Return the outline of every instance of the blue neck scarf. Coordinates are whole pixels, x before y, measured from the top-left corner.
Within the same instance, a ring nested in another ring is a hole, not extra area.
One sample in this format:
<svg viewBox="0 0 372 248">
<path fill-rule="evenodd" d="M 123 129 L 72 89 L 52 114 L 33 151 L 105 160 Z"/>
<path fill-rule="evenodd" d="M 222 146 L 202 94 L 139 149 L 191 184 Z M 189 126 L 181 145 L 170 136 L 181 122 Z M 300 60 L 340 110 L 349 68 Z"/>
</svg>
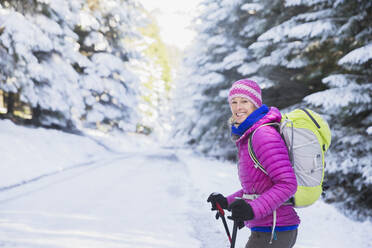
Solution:
<svg viewBox="0 0 372 248">
<path fill-rule="evenodd" d="M 237 127 L 236 127 L 233 125 L 232 124 L 231 131 L 231 135 L 235 135 L 242 136 L 245 132 L 247 130 L 255 123 L 263 117 L 268 113 L 269 109 L 266 105 L 262 105 L 262 106 L 254 111 Z"/>
</svg>

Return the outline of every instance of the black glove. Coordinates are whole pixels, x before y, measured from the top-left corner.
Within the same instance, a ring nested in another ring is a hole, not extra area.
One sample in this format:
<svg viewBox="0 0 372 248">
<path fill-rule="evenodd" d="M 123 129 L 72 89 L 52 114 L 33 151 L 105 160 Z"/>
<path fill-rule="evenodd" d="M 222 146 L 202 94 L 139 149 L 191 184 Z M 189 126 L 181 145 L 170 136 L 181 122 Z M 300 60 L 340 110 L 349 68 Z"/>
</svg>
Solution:
<svg viewBox="0 0 372 248">
<path fill-rule="evenodd" d="M 251 206 L 245 200 L 241 199 L 237 199 L 228 206 L 228 211 L 229 209 L 232 213 L 233 214 L 229 217 L 228 218 L 233 220 L 240 221 L 245 221 L 250 220 L 254 218 L 254 214 Z"/>
<path fill-rule="evenodd" d="M 208 197 L 207 202 L 211 202 L 212 205 L 212 209 L 210 210 L 217 210 L 216 203 L 217 203 L 222 207 L 220 208 L 227 209 L 228 207 L 228 202 L 227 200 L 222 194 L 218 193 L 213 193 Z"/>
</svg>

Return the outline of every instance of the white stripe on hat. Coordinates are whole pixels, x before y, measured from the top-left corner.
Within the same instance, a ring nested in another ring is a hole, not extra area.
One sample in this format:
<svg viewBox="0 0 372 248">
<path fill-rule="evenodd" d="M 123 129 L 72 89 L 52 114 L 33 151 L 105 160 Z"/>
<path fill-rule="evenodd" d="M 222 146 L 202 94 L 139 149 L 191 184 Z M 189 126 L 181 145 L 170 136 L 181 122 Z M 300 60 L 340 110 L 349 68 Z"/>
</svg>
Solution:
<svg viewBox="0 0 372 248">
<path fill-rule="evenodd" d="M 260 107 L 257 102 L 258 101 L 256 101 L 246 94 L 236 94 L 232 95 L 229 99 L 230 102 L 233 98 L 238 97 L 246 98 L 247 99 L 254 104 L 254 107 L 255 105 L 258 109 Z"/>
<path fill-rule="evenodd" d="M 256 97 L 261 100 L 261 94 L 251 87 L 247 86 L 243 84 L 236 84 L 235 86 L 234 84 L 230 91 L 237 88 L 240 89 L 246 90 L 253 94 Z"/>
</svg>

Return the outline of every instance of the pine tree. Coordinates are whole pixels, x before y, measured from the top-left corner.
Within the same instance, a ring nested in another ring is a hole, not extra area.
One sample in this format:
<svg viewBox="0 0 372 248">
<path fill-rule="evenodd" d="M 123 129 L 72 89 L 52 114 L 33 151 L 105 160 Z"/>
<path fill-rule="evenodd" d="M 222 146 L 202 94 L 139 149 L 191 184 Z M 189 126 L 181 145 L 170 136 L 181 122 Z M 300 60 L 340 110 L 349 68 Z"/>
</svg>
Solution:
<svg viewBox="0 0 372 248">
<path fill-rule="evenodd" d="M 350 209 L 356 210 L 357 218 L 364 219 L 365 215 L 372 216 L 372 170 L 371 163 L 372 143 L 371 132 L 372 120 L 372 40 L 372 31 L 370 27 L 372 6 L 371 1 L 337 1 L 332 6 L 337 24 L 336 33 L 329 38 L 329 51 L 323 52 L 324 56 L 332 57 L 331 71 L 322 76 L 322 82 L 327 86 L 326 90 L 307 96 L 304 100 L 328 115 L 333 132 L 333 144 L 331 148 L 331 153 L 328 165 L 328 183 L 335 188 L 326 195 L 326 200 L 330 202 L 342 202 Z"/>
<path fill-rule="evenodd" d="M 189 144 L 198 146 L 201 151 L 210 155 L 223 158 L 235 159 L 235 149 L 229 141 L 230 134 L 227 122 L 231 113 L 227 101 L 227 94 L 232 82 L 242 78 L 247 77 L 260 82 L 262 88 L 270 88 L 274 83 L 270 79 L 262 77 L 259 73 L 259 64 L 252 51 L 247 48 L 255 42 L 258 36 L 271 27 L 280 15 L 280 1 L 245 1 L 209 0 L 203 2 L 201 7 L 203 11 L 200 15 L 196 29 L 198 35 L 192 50 L 187 52 L 187 56 L 185 60 L 185 67 L 190 69 L 183 74 L 190 86 L 186 91 L 182 88 L 178 99 L 186 99 L 192 103 L 177 103 L 194 110 L 185 111 L 190 114 L 185 118 L 183 112 L 178 114 L 186 121 L 178 130 L 177 134 L 185 138 Z"/>
<path fill-rule="evenodd" d="M 138 91 L 139 78 L 135 75 L 133 66 L 139 58 L 141 61 L 140 51 L 131 45 L 131 40 L 141 38 L 140 34 L 136 30 L 143 20 L 141 13 L 141 8 L 131 1 L 114 0 L 116 1 L 96 1 L 82 9 L 83 13 L 87 18 L 86 23 L 82 23 L 75 27 L 75 31 L 79 36 L 80 52 L 90 59 L 89 64 L 82 67 L 78 66 L 81 76 L 82 92 L 86 92 L 84 98 L 87 106 L 87 110 L 84 116 L 84 125 L 90 127 L 95 127 L 96 125 L 103 130 L 109 130 L 115 127 L 125 130 L 135 131 L 139 117 L 136 110 L 138 103 Z"/>
</svg>

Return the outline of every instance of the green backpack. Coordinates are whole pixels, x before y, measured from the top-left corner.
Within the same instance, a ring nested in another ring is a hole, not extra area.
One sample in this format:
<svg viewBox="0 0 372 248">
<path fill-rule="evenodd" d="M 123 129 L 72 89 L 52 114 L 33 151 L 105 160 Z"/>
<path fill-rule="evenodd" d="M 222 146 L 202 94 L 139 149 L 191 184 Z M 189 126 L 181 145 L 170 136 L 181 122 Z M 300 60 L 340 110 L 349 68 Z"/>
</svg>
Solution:
<svg viewBox="0 0 372 248">
<path fill-rule="evenodd" d="M 324 159 L 325 153 L 329 147 L 331 142 L 331 131 L 326 121 L 317 113 L 308 109 L 296 109 L 282 116 L 282 123 L 269 123 L 259 126 L 273 125 L 277 126 L 280 133 L 284 140 L 287 147 L 292 165 L 294 169 L 298 185 L 297 190 L 294 196 L 291 200 L 295 207 L 306 207 L 318 200 L 322 192 L 322 185 L 324 177 L 324 173 L 325 163 Z M 249 136 L 248 148 L 250 156 L 254 162 L 256 167 L 260 169 L 266 174 L 268 174 L 258 160 L 253 150 L 252 141 L 253 136 L 257 129 Z"/>
</svg>

